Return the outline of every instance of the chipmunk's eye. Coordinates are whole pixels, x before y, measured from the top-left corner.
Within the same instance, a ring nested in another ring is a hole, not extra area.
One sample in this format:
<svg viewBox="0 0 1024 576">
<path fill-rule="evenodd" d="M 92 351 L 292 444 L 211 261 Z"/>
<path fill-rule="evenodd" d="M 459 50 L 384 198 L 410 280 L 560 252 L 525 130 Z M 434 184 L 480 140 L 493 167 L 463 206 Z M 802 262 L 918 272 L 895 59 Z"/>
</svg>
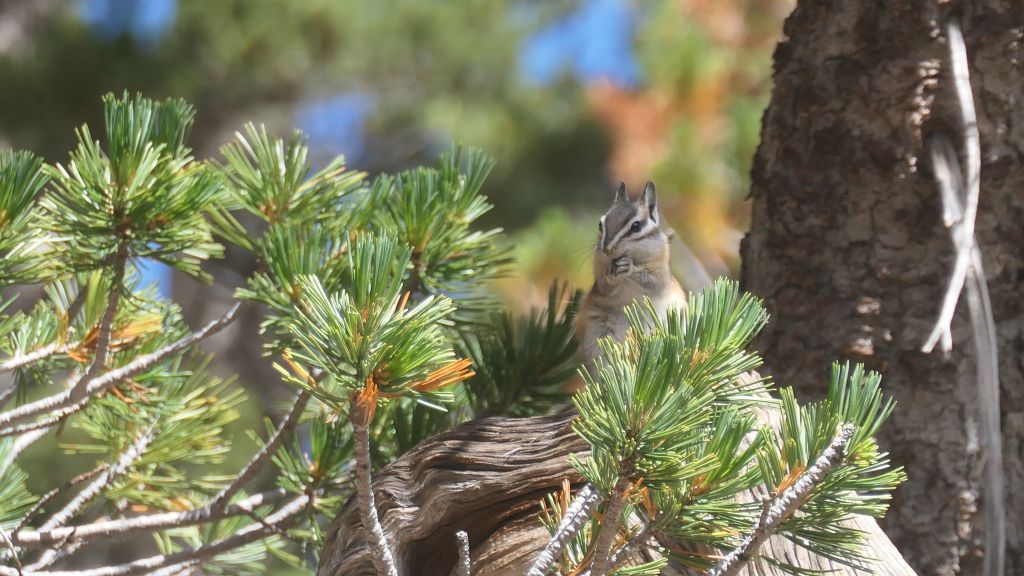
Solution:
<svg viewBox="0 0 1024 576">
<path fill-rule="evenodd" d="M 598 228 L 599 232 L 602 232 L 603 230 L 603 223 L 604 222 L 600 221 L 598 223 Z"/>
<path fill-rule="evenodd" d="M 642 223 L 639 221 L 634 221 L 631 225 L 630 230 L 629 230 L 631 234 L 634 234 L 640 231 Z"/>
</svg>

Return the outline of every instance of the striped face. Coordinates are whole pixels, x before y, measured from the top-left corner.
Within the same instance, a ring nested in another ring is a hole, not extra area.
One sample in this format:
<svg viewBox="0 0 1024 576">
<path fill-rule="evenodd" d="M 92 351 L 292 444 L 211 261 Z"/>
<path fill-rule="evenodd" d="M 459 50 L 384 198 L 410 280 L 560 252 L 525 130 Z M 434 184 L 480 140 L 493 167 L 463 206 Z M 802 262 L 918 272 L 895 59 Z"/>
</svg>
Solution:
<svg viewBox="0 0 1024 576">
<path fill-rule="evenodd" d="M 665 242 L 665 233 L 660 229 L 654 184 L 648 181 L 643 194 L 637 199 L 630 199 L 626 194 L 624 183 L 620 184 L 613 203 L 607 213 L 601 217 L 598 227 L 599 233 L 597 249 L 611 255 L 638 252 L 644 253 L 663 247 Z"/>
</svg>

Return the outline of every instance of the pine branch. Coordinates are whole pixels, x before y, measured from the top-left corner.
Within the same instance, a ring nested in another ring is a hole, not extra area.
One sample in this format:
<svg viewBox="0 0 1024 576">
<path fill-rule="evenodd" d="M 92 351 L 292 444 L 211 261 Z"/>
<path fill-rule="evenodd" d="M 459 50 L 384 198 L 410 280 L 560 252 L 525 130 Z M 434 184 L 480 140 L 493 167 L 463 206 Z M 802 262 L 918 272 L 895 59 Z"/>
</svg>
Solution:
<svg viewBox="0 0 1024 576">
<path fill-rule="evenodd" d="M 199 566 L 200 562 L 197 560 L 192 560 L 172 565 L 149 573 L 149 576 L 187 576 L 195 574 L 197 573 L 192 570 Z"/>
<path fill-rule="evenodd" d="M 104 474 L 92 481 L 63 508 L 55 514 L 40 527 L 40 531 L 48 531 L 62 526 L 77 514 L 112 482 L 138 460 L 152 441 L 156 432 L 154 426 L 150 425 L 147 429 L 138 435 L 135 440 L 120 456 L 117 462 L 106 470 Z M 29 569 L 36 569 L 45 568 L 60 559 L 68 557 L 76 551 L 81 545 L 76 542 L 67 542 L 48 550 Z"/>
<path fill-rule="evenodd" d="M 37 512 L 45 507 L 49 502 L 53 500 L 64 492 L 77 485 L 93 478 L 108 468 L 108 464 L 101 464 L 93 469 L 78 475 L 69 480 L 60 486 L 49 491 L 33 505 L 33 506 L 24 516 L 19 524 L 14 531 L 15 539 L 19 534 Z"/>
<path fill-rule="evenodd" d="M 63 527 L 46 530 L 15 532 L 13 539 L 15 544 L 21 547 L 32 548 L 46 547 L 66 543 L 85 543 L 103 539 L 212 522 L 224 518 L 252 513 L 257 507 L 277 502 L 288 494 L 284 489 L 276 489 L 248 497 L 238 502 L 221 507 L 211 504 L 197 509 L 180 512 L 159 513 L 114 520 L 98 521 L 87 524 Z"/>
<path fill-rule="evenodd" d="M 644 526 L 640 531 L 621 546 L 609 559 L 609 570 L 614 571 L 630 552 L 638 546 L 645 540 L 650 538 L 648 526 Z M 592 570 L 586 570 L 579 576 L 592 576 Z"/>
<path fill-rule="evenodd" d="M 88 384 L 107 368 L 107 357 L 109 352 L 111 333 L 122 291 L 128 251 L 127 239 L 122 238 L 114 258 L 114 272 L 105 310 L 99 324 L 96 345 L 96 351 L 92 362 L 84 375 L 74 384 L 69 393 L 69 399 L 73 402 L 77 403 L 85 396 Z"/>
<path fill-rule="evenodd" d="M 106 470 L 104 474 L 97 478 L 84 489 L 61 510 L 56 513 L 40 527 L 40 531 L 47 531 L 62 526 L 76 514 L 118 476 L 124 473 L 144 452 L 155 436 L 155 429 L 151 425 L 137 436 L 134 442 L 122 453 L 117 462 Z"/>
<path fill-rule="evenodd" d="M 90 399 L 131 377 L 148 369 L 165 359 L 201 341 L 207 337 L 218 332 L 237 318 L 241 304 L 236 304 L 228 313 L 191 334 L 155 352 L 138 357 L 122 367 L 112 370 L 93 380 L 87 385 L 83 400 L 76 403 L 71 398 L 70 391 L 56 394 L 0 414 L 0 427 L 18 423 L 37 415 L 70 408 L 80 407 Z"/>
<path fill-rule="evenodd" d="M 370 467 L 369 444 L 369 438 L 368 429 L 366 425 L 353 420 L 353 430 L 356 478 L 357 498 L 363 525 L 371 552 L 371 557 L 379 575 L 398 576 L 396 565 L 384 532 L 379 520 L 374 500 Z"/>
<path fill-rule="evenodd" d="M 74 571 L 43 571 L 28 569 L 21 575 L 14 569 L 0 567 L 0 576 L 128 576 L 149 573 L 161 568 L 206 560 L 264 538 L 273 532 L 259 523 L 253 523 L 243 528 L 230 537 L 192 549 L 186 550 L 172 554 L 156 555 L 128 563 L 100 568 Z M 264 519 L 265 523 L 274 527 L 286 525 L 305 510 L 311 502 L 310 496 L 302 494 L 277 511 Z"/>
<path fill-rule="evenodd" d="M 3 474 L 22 452 L 44 436 L 48 430 L 48 426 L 46 429 L 30 431 L 20 437 L 15 441 L 3 462 L 0 465 L 0 474 Z M 6 435 L 0 434 L 0 438 Z"/>
<path fill-rule="evenodd" d="M 458 576 L 471 576 L 471 560 L 468 535 L 465 531 L 459 529 L 455 534 L 458 543 L 459 561 L 459 565 Z"/>
<path fill-rule="evenodd" d="M 564 546 L 590 518 L 593 510 L 599 500 L 599 495 L 592 485 L 586 484 L 565 512 L 555 532 L 544 549 L 538 556 L 527 572 L 527 576 L 545 576 L 560 555 Z"/>
<path fill-rule="evenodd" d="M 9 372 L 48 358 L 53 355 L 62 354 L 74 349 L 78 343 L 66 344 L 60 344 L 55 342 L 41 347 L 29 353 L 14 356 L 0 364 L 0 373 Z M 0 405 L 4 403 L 4 399 L 0 398 Z"/>
<path fill-rule="evenodd" d="M 18 574 L 23 574 L 23 567 L 19 557 L 18 556 L 18 551 L 8 534 L 1 526 L 0 528 L 0 538 L 8 548 L 10 552 Z"/>
<path fill-rule="evenodd" d="M 626 493 L 631 483 L 628 475 L 622 474 L 619 478 L 608 497 L 601 524 L 601 528 L 595 543 L 594 554 L 591 570 L 592 576 L 607 576 L 610 568 L 610 549 L 619 529 L 620 520 L 626 504 Z"/>
<path fill-rule="evenodd" d="M 263 466 L 277 451 L 283 442 L 284 436 L 292 431 L 298 423 L 303 411 L 311 397 L 311 392 L 302 388 L 296 397 L 291 409 L 274 434 L 263 447 L 247 464 L 234 480 L 218 494 L 210 506 L 215 509 L 223 508 L 233 495 L 237 493 L 244 485 L 256 475 Z"/>
<path fill-rule="evenodd" d="M 854 427 L 846 425 L 809 468 L 800 477 L 795 483 L 771 501 L 752 533 L 745 537 L 738 547 L 725 556 L 710 572 L 706 576 L 733 576 L 739 572 L 767 539 L 777 531 L 783 522 L 794 514 L 818 485 L 843 459 L 848 445 L 854 433 Z"/>
</svg>

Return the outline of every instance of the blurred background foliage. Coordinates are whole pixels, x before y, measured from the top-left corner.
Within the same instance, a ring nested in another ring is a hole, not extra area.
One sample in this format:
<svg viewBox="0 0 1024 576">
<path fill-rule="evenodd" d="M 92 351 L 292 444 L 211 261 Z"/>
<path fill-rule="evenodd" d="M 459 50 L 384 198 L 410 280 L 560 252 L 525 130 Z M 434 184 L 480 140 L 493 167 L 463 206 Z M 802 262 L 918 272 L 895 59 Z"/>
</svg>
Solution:
<svg viewBox="0 0 1024 576">
<path fill-rule="evenodd" d="M 509 230 L 518 262 L 516 271 L 497 288 L 517 308 L 544 304 L 551 279 L 562 278 L 583 289 L 590 284 L 589 254 L 597 215 L 606 207 L 614 182 L 625 180 L 635 192 L 648 179 L 656 180 L 664 214 L 694 255 L 676 245 L 677 273 L 694 289 L 706 281 L 695 261 L 712 277 L 736 271 L 739 238 L 747 223 L 746 193 L 749 167 L 770 85 L 770 54 L 793 0 L 340 0 L 78 0 L 0 0 L 0 127 L 0 146 L 34 150 L 51 161 L 63 161 L 72 145 L 72 126 L 99 123 L 101 93 L 139 90 L 151 97 L 184 96 L 200 111 L 191 142 L 199 157 L 212 156 L 248 120 L 285 135 L 296 125 L 308 134 L 313 158 L 321 164 L 342 152 L 350 166 L 375 173 L 426 163 L 455 141 L 483 148 L 498 161 L 484 191 L 496 206 L 485 223 Z M 167 287 L 166 272 L 155 266 L 150 273 Z"/>
</svg>

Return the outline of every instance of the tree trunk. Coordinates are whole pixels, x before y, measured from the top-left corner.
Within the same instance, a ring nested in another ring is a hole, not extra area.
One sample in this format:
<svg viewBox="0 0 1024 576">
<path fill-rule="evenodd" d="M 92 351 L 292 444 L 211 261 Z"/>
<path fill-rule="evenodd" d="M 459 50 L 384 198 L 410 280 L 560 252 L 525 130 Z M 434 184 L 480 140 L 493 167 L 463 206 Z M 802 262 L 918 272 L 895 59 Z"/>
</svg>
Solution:
<svg viewBox="0 0 1024 576">
<path fill-rule="evenodd" d="M 1024 13 L 1019 2 L 996 0 L 949 2 L 907 0 L 827 2 L 801 0 L 785 26 L 785 38 L 775 51 L 774 87 L 752 173 L 753 220 L 742 250 L 744 288 L 764 298 L 773 318 L 756 346 L 765 356 L 767 370 L 780 385 L 793 385 L 804 398 L 820 398 L 826 388 L 829 362 L 844 358 L 863 361 L 884 374 L 884 388 L 898 400 L 896 412 L 881 432 L 881 443 L 908 472 L 910 481 L 898 491 L 886 521 L 887 532 L 913 566 L 924 575 L 980 574 L 983 536 L 981 474 L 983 466 L 974 365 L 965 305 L 954 320 L 952 356 L 919 352 L 934 322 L 954 262 L 953 247 L 942 221 L 941 202 L 923 149 L 929 134 L 944 132 L 960 143 L 962 134 L 952 82 L 944 24 L 956 9 L 966 41 L 982 143 L 981 198 L 976 228 L 992 298 L 1000 357 L 1001 407 L 1008 521 L 1006 574 L 1024 574 L 1024 472 L 1024 349 L 1021 286 L 1024 238 L 1024 84 L 1021 72 Z"/>
</svg>

